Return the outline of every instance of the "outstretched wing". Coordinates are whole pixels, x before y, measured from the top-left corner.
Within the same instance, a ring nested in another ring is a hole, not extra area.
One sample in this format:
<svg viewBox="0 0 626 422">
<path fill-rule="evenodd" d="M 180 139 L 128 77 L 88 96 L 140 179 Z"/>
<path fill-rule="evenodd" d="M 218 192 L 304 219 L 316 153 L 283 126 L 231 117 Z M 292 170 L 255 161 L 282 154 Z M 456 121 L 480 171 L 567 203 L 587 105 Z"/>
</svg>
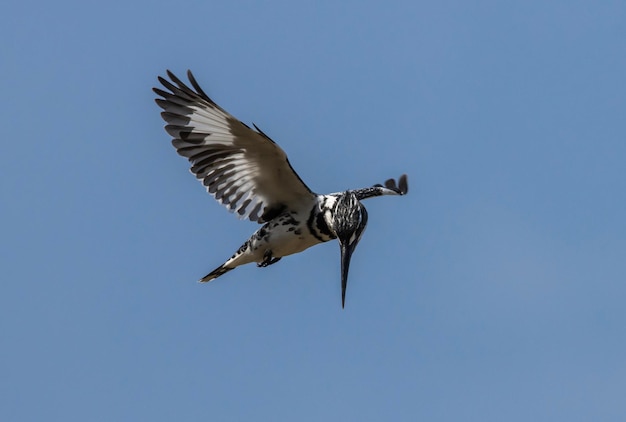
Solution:
<svg viewBox="0 0 626 422">
<path fill-rule="evenodd" d="M 386 195 L 404 195 L 408 193 L 408 179 L 406 174 L 404 174 L 399 177 L 397 184 L 394 179 L 389 179 L 385 181 L 385 186 L 378 184 L 371 187 L 354 190 L 354 192 L 358 200 L 366 199 L 372 197 Z"/>
<path fill-rule="evenodd" d="M 166 123 L 165 129 L 173 138 L 173 144 L 179 154 L 188 158 L 192 165 L 190 170 L 215 199 L 243 218 L 262 223 L 270 220 L 285 210 L 296 208 L 301 204 L 314 198 L 315 194 L 308 188 L 292 168 L 284 151 L 258 128 L 252 129 L 232 116 L 209 98 L 200 87 L 189 70 L 187 74 L 194 91 L 167 70 L 170 81 L 159 76 L 159 81 L 168 91 L 157 88 L 152 89 L 162 98 L 156 98 L 156 103 L 164 110 L 161 114 Z"/>
</svg>

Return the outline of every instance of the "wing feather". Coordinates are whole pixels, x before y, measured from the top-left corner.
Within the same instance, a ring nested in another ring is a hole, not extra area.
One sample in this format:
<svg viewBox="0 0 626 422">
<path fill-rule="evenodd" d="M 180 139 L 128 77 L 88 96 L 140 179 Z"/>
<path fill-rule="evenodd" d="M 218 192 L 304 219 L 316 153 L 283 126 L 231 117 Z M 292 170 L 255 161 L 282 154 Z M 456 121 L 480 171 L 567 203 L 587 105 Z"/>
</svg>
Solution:
<svg viewBox="0 0 626 422">
<path fill-rule="evenodd" d="M 187 74 L 193 90 L 167 70 L 168 79 L 159 76 L 159 81 L 166 90 L 156 88 L 152 89 L 159 97 L 155 101 L 164 111 L 160 114 L 166 123 L 165 130 L 173 138 L 172 143 L 180 155 L 187 158 L 191 164 L 190 170 L 214 198 L 240 217 L 263 223 L 280 210 L 298 208 L 315 198 L 315 194 L 306 186 L 291 166 L 285 153 L 279 146 L 257 127 L 251 128 L 238 120 L 218 105 L 203 91 L 189 70 Z"/>
</svg>

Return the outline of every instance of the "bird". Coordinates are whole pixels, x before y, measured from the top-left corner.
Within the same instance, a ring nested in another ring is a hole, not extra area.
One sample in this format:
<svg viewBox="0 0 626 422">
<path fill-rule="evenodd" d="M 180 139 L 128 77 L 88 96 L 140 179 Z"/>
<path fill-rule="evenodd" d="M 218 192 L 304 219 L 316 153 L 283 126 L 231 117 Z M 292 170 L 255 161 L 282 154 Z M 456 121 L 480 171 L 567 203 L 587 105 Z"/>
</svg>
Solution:
<svg viewBox="0 0 626 422">
<path fill-rule="evenodd" d="M 240 218 L 263 224 L 229 259 L 198 281 L 203 282 L 211 281 L 244 264 L 256 263 L 258 267 L 266 267 L 289 255 L 301 252 L 312 246 L 337 239 L 340 247 L 341 261 L 341 302 L 344 309 L 349 268 L 351 257 L 365 230 L 368 220 L 368 213 L 361 201 L 368 198 L 386 195 L 404 195 L 408 193 L 408 183 L 406 174 L 401 175 L 397 182 L 393 179 L 368 187 L 327 194 L 315 194 L 295 172 L 282 148 L 254 124 L 250 127 L 233 116 L 217 104 L 203 91 L 190 70 L 187 75 L 191 88 L 167 69 L 167 78 L 158 76 L 161 86 L 152 89 L 159 96 L 154 100 L 162 110 L 161 115 L 166 124 L 165 129 L 172 139 L 172 143 L 178 154 L 189 159 L 191 172 L 215 199 Z"/>
</svg>

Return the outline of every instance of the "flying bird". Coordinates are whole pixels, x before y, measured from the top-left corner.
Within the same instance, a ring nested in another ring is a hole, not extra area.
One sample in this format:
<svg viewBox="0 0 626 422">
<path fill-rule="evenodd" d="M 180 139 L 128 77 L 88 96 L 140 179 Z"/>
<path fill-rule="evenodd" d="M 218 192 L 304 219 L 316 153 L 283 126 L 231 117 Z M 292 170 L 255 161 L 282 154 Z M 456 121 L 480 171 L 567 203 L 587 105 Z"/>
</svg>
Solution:
<svg viewBox="0 0 626 422">
<path fill-rule="evenodd" d="M 403 174 L 397 181 L 390 179 L 383 185 L 379 184 L 369 187 L 328 194 L 316 194 L 304 183 L 292 167 L 284 151 L 269 137 L 255 125 L 251 128 L 234 117 L 214 102 L 201 88 L 190 71 L 186 73 L 193 90 L 168 70 L 169 80 L 159 76 L 159 81 L 165 89 L 152 88 L 159 97 L 155 101 L 164 111 L 160 114 L 166 123 L 165 129 L 173 138 L 172 143 L 178 153 L 190 161 L 192 173 L 215 199 L 242 218 L 263 224 L 235 253 L 231 258 L 202 278 L 199 282 L 208 282 L 239 266 L 254 262 L 261 268 L 279 262 L 282 257 L 300 252 L 312 246 L 334 239 L 339 241 L 341 256 L 342 307 L 344 307 L 350 259 L 366 227 L 368 216 L 367 211 L 360 201 L 367 198 L 385 195 L 405 195 L 408 191 L 407 176 Z"/>
</svg>

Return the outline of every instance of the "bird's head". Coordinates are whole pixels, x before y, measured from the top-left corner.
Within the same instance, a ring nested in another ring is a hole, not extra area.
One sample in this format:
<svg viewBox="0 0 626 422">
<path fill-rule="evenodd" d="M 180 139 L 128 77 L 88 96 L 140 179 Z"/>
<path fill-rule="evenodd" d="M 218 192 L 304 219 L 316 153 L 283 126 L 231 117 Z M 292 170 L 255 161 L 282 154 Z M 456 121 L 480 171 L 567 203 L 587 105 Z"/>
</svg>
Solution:
<svg viewBox="0 0 626 422">
<path fill-rule="evenodd" d="M 368 217 L 367 211 L 357 198 L 354 192 L 348 191 L 341 194 L 336 203 L 331 225 L 331 229 L 334 233 L 339 241 L 341 253 L 341 272 L 342 294 L 342 308 L 345 304 L 345 296 L 349 267 L 351 256 L 361 238 L 366 226 Z"/>
</svg>

